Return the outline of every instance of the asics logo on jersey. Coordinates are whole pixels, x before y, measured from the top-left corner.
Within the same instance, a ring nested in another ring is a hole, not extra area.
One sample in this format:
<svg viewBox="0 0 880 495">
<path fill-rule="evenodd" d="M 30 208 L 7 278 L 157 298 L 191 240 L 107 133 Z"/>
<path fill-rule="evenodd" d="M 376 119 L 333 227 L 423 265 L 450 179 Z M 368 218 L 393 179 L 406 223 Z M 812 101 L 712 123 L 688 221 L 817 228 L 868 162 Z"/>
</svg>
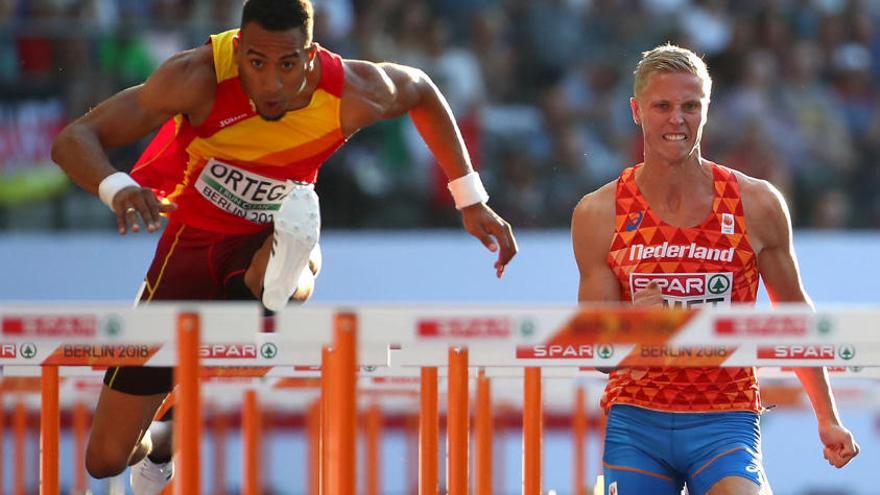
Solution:
<svg viewBox="0 0 880 495">
<path fill-rule="evenodd" d="M 644 211 L 637 211 L 629 214 L 625 226 L 625 231 L 630 232 L 635 231 L 640 225 L 644 216 Z"/>
<path fill-rule="evenodd" d="M 732 262 L 734 254 L 735 248 L 722 249 L 710 248 L 699 246 L 695 243 L 688 245 L 670 245 L 667 241 L 662 244 L 654 246 L 646 246 L 642 244 L 635 244 L 630 247 L 629 260 L 643 260 L 653 258 L 657 259 L 664 258 L 686 258 L 711 261 Z"/>
</svg>

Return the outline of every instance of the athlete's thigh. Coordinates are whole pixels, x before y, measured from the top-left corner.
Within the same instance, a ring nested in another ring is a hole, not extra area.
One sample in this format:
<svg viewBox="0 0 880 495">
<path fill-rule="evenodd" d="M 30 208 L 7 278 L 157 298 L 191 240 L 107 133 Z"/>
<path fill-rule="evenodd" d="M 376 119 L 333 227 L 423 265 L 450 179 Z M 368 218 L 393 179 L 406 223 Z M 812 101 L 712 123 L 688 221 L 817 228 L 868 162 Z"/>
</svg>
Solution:
<svg viewBox="0 0 880 495">
<path fill-rule="evenodd" d="M 641 494 L 678 495 L 684 483 L 679 474 L 673 471 L 663 456 L 669 442 L 668 433 L 649 420 L 658 414 L 627 406 L 613 406 L 609 414 L 606 430 L 603 460 L 605 481 L 605 493 L 609 495 Z"/>
<path fill-rule="evenodd" d="M 712 486 L 706 494 L 709 495 L 772 495 L 769 485 L 758 486 L 751 480 L 736 476 L 729 476 L 720 480 Z"/>
<path fill-rule="evenodd" d="M 139 302 L 142 304 L 160 300 L 209 300 L 218 298 L 221 290 L 214 268 L 210 264 L 217 235 L 177 223 L 172 221 L 166 228 L 157 246 L 154 257 L 145 279 L 145 289 Z"/>
<path fill-rule="evenodd" d="M 760 432 L 757 414 L 745 412 L 730 412 L 728 413 L 711 413 L 702 418 L 703 424 L 693 428 L 683 428 L 679 440 L 681 444 L 688 446 L 688 473 L 687 484 L 691 495 L 701 495 L 710 493 L 713 488 L 720 490 L 729 485 L 751 489 L 745 493 L 760 493 L 761 488 L 769 485 L 763 471 L 760 444 Z"/>
<path fill-rule="evenodd" d="M 604 467 L 605 487 L 605 495 L 645 494 L 660 495 L 680 495 L 683 483 L 679 480 L 671 476 L 658 474 L 652 471 L 644 471 L 623 466 L 609 466 L 607 463 Z"/>
<path fill-rule="evenodd" d="M 749 449 L 742 448 L 725 454 L 715 459 L 700 472 L 689 477 L 687 482 L 690 495 L 749 494 L 770 494 L 769 483 L 764 473 L 760 457 L 754 452 Z"/>
<path fill-rule="evenodd" d="M 117 457 L 130 455 L 136 445 L 149 426 L 153 417 L 167 394 L 135 395 L 122 392 L 104 385 L 100 394 L 93 421 L 88 448 L 92 455 Z"/>
</svg>

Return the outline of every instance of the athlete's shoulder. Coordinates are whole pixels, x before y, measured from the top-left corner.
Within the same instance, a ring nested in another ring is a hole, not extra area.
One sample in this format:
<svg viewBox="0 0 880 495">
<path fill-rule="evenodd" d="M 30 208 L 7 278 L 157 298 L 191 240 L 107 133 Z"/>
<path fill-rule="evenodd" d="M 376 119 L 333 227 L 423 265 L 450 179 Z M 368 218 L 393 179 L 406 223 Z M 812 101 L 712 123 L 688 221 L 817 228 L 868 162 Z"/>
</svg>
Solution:
<svg viewBox="0 0 880 495">
<path fill-rule="evenodd" d="M 617 180 L 610 182 L 591 192 L 583 196 L 574 209 L 574 215 L 587 217 L 594 220 L 601 219 L 605 217 L 613 219 L 615 211 L 615 207 Z"/>
<path fill-rule="evenodd" d="M 380 64 L 370 61 L 355 59 L 343 59 L 342 63 L 345 76 L 345 95 L 350 96 L 366 97 L 370 101 L 381 101 L 389 98 L 394 90 L 394 83 Z"/>
<path fill-rule="evenodd" d="M 188 113 L 202 105 L 213 100 L 216 79 L 214 72 L 213 52 L 209 45 L 196 48 L 176 53 L 160 65 L 148 79 L 144 85 L 141 97 L 143 101 L 153 103 L 167 108 L 172 113 Z"/>
<path fill-rule="evenodd" d="M 736 170 L 728 169 L 734 174 L 740 187 L 740 192 L 744 207 L 746 211 L 752 210 L 759 214 L 766 213 L 776 210 L 785 205 L 785 201 L 781 192 L 771 182 L 761 179 L 755 178 Z"/>
<path fill-rule="evenodd" d="M 166 82 L 197 84 L 201 86 L 216 84 L 216 78 L 214 74 L 214 57 L 212 47 L 207 44 L 202 46 L 176 53 L 159 66 L 153 75 L 166 78 Z"/>
<path fill-rule="evenodd" d="M 615 225 L 615 214 L 616 210 L 615 199 L 616 182 L 613 181 L 584 196 L 574 208 L 572 216 L 571 227 L 572 237 L 575 243 L 581 242 L 594 243 L 598 246 L 607 247 L 614 233 Z"/>
<path fill-rule="evenodd" d="M 760 252 L 766 247 L 776 245 L 780 238 L 785 238 L 790 230 L 790 220 L 789 211 L 784 197 L 781 191 L 768 181 L 752 177 L 738 171 L 733 171 L 740 185 L 742 203 L 746 226 L 749 233 L 750 241 L 756 252 Z"/>
</svg>

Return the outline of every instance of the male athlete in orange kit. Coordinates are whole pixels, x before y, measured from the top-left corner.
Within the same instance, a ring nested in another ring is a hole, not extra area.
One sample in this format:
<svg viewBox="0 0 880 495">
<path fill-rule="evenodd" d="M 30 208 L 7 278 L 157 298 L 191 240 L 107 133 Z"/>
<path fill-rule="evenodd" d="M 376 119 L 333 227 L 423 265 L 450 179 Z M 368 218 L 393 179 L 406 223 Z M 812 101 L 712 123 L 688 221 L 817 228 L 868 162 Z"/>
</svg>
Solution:
<svg viewBox="0 0 880 495">
<path fill-rule="evenodd" d="M 703 60 L 688 50 L 666 44 L 644 53 L 635 72 L 634 96 L 631 100 L 632 117 L 644 134 L 644 162 L 624 170 L 618 179 L 585 196 L 574 210 L 571 236 L 580 273 L 579 301 L 626 301 L 643 306 L 754 303 L 760 276 L 774 302 L 812 303 L 802 286 L 793 249 L 789 214 L 782 195 L 771 185 L 702 158 L 700 143 L 710 101 L 711 79 Z M 763 410 L 754 368 L 663 368 L 623 368 L 612 371 L 601 402 L 608 415 L 603 461 L 607 494 L 678 495 L 686 483 L 689 495 L 771 494 L 761 461 L 759 417 Z M 860 449 L 839 418 L 825 368 L 800 368 L 796 372 L 813 405 L 826 460 L 837 468 L 846 465 Z"/>
</svg>

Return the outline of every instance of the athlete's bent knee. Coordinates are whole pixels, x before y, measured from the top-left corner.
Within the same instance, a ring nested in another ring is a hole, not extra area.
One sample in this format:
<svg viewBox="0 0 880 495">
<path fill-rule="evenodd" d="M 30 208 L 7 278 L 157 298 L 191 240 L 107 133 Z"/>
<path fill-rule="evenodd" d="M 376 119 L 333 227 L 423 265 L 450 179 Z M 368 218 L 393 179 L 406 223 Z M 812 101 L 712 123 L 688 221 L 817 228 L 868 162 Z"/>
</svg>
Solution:
<svg viewBox="0 0 880 495">
<path fill-rule="evenodd" d="M 97 479 L 101 479 L 116 476 L 122 473 L 128 467 L 128 459 L 131 453 L 131 449 L 126 453 L 125 449 L 115 448 L 110 448 L 104 447 L 100 449 L 94 448 L 90 445 L 87 450 L 85 459 L 86 469 L 90 476 Z"/>
<path fill-rule="evenodd" d="M 131 464 L 140 460 L 149 453 L 152 448 L 152 441 L 148 431 L 135 446 L 121 444 L 110 439 L 99 439 L 91 438 L 86 450 L 85 462 L 88 473 L 94 478 L 99 479 L 116 476 L 121 473 Z"/>
</svg>

